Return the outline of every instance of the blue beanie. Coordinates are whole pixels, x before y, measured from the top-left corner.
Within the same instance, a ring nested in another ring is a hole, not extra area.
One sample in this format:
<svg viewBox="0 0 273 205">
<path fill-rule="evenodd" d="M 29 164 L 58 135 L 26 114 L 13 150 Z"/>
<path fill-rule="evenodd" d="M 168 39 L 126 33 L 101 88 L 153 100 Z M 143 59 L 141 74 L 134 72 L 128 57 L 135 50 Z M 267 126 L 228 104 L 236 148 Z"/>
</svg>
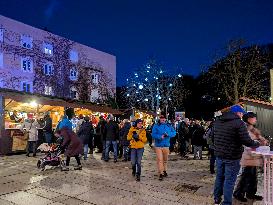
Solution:
<svg viewBox="0 0 273 205">
<path fill-rule="evenodd" d="M 232 107 L 231 105 L 230 111 L 234 113 L 240 112 L 241 113 L 246 114 L 247 112 L 239 105 L 233 105 Z"/>
</svg>

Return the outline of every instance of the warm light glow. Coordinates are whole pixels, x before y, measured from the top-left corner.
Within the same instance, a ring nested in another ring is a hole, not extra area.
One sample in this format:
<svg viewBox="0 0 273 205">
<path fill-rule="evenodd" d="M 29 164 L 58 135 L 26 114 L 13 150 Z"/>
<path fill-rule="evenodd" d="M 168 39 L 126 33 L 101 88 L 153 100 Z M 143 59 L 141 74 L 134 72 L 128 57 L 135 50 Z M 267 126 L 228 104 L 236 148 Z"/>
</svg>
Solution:
<svg viewBox="0 0 273 205">
<path fill-rule="evenodd" d="M 37 107 L 38 104 L 34 101 L 33 101 L 29 103 L 31 104 L 30 105 L 33 107 Z"/>
</svg>

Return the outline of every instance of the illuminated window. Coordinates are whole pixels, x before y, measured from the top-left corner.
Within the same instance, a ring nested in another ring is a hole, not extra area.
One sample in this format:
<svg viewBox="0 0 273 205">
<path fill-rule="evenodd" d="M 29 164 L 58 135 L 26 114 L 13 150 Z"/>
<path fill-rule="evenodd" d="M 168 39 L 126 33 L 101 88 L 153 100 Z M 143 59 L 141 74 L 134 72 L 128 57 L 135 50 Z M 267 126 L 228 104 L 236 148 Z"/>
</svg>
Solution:
<svg viewBox="0 0 273 205">
<path fill-rule="evenodd" d="M 21 36 L 21 46 L 28 49 L 32 49 L 33 45 L 33 40 L 30 36 L 22 35 Z"/>
</svg>

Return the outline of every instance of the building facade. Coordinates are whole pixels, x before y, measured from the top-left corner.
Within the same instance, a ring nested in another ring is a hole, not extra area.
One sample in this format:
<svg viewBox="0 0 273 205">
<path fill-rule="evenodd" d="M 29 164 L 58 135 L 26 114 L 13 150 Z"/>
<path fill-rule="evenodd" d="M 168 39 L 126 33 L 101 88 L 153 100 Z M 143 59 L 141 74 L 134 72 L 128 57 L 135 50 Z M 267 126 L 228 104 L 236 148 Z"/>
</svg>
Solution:
<svg viewBox="0 0 273 205">
<path fill-rule="evenodd" d="M 100 51 L 54 34 L 47 31 L 36 28 L 0 15 L 0 87 L 5 88 L 28 92 L 67 98 L 77 99 L 86 101 L 97 102 L 103 102 L 110 96 L 115 95 L 116 79 L 116 57 L 107 53 Z"/>
</svg>

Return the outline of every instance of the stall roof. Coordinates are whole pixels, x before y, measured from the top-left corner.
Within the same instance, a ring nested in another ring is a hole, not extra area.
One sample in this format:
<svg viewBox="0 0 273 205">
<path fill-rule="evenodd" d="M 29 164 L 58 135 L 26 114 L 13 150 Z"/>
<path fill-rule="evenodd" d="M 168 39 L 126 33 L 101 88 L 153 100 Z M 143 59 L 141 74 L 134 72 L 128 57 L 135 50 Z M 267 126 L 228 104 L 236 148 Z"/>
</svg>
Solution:
<svg viewBox="0 0 273 205">
<path fill-rule="evenodd" d="M 248 103 L 250 104 L 263 106 L 268 108 L 269 109 L 273 109 L 273 105 L 272 103 L 259 100 L 252 99 L 243 97 L 244 98 L 240 98 L 240 102 L 244 103 Z"/>
<path fill-rule="evenodd" d="M 43 95 L 39 94 L 35 94 L 29 93 L 13 90 L 8 89 L 0 88 L 0 95 L 6 98 L 17 101 L 22 102 L 30 102 L 34 101 L 40 104 L 54 106 L 58 106 L 75 108 L 79 108 L 88 109 L 94 112 L 101 112 L 115 114 L 121 114 L 120 110 L 112 109 L 112 108 L 102 104 L 95 104 L 90 102 L 86 102 L 75 100 L 61 98 L 50 96 Z"/>
</svg>

